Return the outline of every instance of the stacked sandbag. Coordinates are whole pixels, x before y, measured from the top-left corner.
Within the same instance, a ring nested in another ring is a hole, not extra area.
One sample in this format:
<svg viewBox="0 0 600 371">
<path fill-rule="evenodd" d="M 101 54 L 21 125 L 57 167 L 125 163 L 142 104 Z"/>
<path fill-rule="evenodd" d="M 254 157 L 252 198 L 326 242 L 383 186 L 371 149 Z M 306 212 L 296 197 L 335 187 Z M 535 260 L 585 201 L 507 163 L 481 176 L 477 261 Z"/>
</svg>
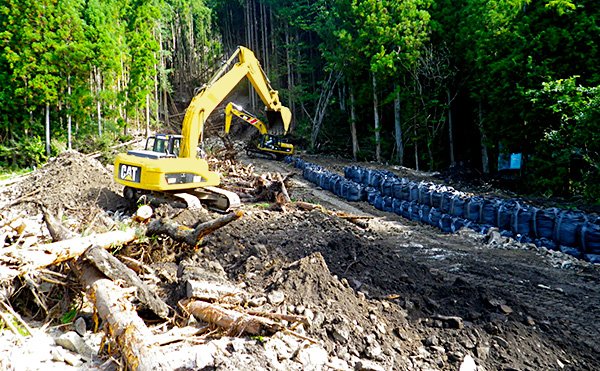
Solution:
<svg viewBox="0 0 600 371">
<path fill-rule="evenodd" d="M 344 169 L 344 177 L 330 172 L 321 167 L 297 158 L 288 157 L 284 160 L 302 171 L 305 178 L 349 201 L 367 201 L 382 211 L 394 213 L 405 218 L 433 226 L 445 232 L 451 233 L 466 227 L 485 234 L 492 227 L 498 228 L 502 236 L 510 237 L 522 243 L 530 243 L 553 250 L 559 250 L 570 255 L 600 264 L 600 218 L 591 216 L 581 211 L 552 208 L 545 209 L 533 207 L 519 200 L 512 199 L 508 200 L 478 196 L 469 197 L 464 193 L 447 186 L 440 185 L 430 182 L 419 182 L 399 177 L 391 172 L 355 166 L 350 166 Z"/>
</svg>

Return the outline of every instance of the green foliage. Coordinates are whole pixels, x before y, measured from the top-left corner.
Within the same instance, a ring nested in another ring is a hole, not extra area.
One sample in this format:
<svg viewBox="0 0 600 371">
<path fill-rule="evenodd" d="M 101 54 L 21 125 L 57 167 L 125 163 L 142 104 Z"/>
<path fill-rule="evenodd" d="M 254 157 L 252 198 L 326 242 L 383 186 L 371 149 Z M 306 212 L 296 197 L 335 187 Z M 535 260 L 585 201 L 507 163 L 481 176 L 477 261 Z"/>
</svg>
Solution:
<svg viewBox="0 0 600 371">
<path fill-rule="evenodd" d="M 12 169 L 36 167 L 44 163 L 46 159 L 45 150 L 45 146 L 41 138 L 37 136 L 20 139 L 12 139 L 4 143 L 0 144 L 0 167 L 5 168 Z"/>
</svg>

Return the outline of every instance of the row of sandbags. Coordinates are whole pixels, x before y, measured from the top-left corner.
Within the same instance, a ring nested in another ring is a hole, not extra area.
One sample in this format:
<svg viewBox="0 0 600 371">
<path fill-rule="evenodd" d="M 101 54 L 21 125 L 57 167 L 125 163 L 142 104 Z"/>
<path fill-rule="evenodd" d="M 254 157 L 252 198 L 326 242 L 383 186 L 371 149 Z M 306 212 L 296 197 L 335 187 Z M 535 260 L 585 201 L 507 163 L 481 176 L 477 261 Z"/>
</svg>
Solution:
<svg viewBox="0 0 600 371">
<path fill-rule="evenodd" d="M 353 166 L 345 168 L 344 178 L 319 166 L 298 158 L 288 157 L 284 160 L 302 170 L 304 178 L 350 201 L 367 201 L 380 210 L 395 213 L 409 219 L 419 221 L 439 228 L 445 232 L 455 232 L 464 226 L 485 234 L 490 227 L 497 227 L 503 235 L 511 237 L 521 242 L 530 243 L 566 253 L 596 263 L 600 263 L 600 218 L 579 211 L 554 208 L 537 208 L 516 200 L 508 200 L 478 196 L 469 197 L 454 188 L 429 182 L 418 182 L 399 177 L 391 172 Z"/>
</svg>

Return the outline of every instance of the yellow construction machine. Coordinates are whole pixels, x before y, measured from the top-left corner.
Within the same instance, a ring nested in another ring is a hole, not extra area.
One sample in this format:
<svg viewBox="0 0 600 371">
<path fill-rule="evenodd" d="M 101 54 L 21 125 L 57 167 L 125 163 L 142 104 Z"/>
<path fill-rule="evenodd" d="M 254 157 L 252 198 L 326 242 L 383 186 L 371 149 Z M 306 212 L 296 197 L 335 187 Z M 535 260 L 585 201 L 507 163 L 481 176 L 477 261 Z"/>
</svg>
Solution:
<svg viewBox="0 0 600 371">
<path fill-rule="evenodd" d="M 254 157 L 258 157 L 270 159 L 280 159 L 281 157 L 291 155 L 293 152 L 293 145 L 289 143 L 282 141 L 278 135 L 270 134 L 269 133 L 266 125 L 256 117 L 249 112 L 245 110 L 240 106 L 232 102 L 227 104 L 225 111 L 225 134 L 229 133 L 233 116 L 239 117 L 239 118 L 258 129 L 260 136 L 260 141 L 258 146 L 249 145 L 246 149 L 248 155 Z"/>
<path fill-rule="evenodd" d="M 240 205 L 239 197 L 234 193 L 215 187 L 220 184 L 220 177 L 218 173 L 209 169 L 207 161 L 198 152 L 198 144 L 202 142 L 204 124 L 211 113 L 246 76 L 266 106 L 266 112 L 271 126 L 282 125 L 284 133 L 288 131 L 291 118 L 291 111 L 280 103 L 278 92 L 272 89 L 269 81 L 252 51 L 240 46 L 209 81 L 193 98 L 184 116 L 181 135 L 172 135 L 158 134 L 147 139 L 145 150 L 131 150 L 124 154 L 119 154 L 115 160 L 114 175 L 115 181 L 125 186 L 123 193 L 126 198 L 135 199 L 144 194 L 159 193 L 161 197 L 165 195 L 182 198 L 190 205 L 195 205 L 199 200 L 223 211 L 234 209 Z"/>
</svg>

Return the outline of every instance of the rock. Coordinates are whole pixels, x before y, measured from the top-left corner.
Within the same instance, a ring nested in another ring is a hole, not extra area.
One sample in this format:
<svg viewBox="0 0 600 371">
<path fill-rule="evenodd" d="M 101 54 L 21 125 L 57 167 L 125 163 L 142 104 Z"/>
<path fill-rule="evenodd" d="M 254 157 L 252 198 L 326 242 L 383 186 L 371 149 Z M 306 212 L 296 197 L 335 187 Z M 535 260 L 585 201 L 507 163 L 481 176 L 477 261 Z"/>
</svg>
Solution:
<svg viewBox="0 0 600 371">
<path fill-rule="evenodd" d="M 64 348 L 77 353 L 86 360 L 91 360 L 94 350 L 87 344 L 85 342 L 82 337 L 78 335 L 75 331 L 70 331 L 55 339 L 56 344 L 61 346 Z"/>
<path fill-rule="evenodd" d="M 527 316 L 524 321 L 525 324 L 530 326 L 534 326 L 535 324 L 535 322 L 531 316 Z"/>
<path fill-rule="evenodd" d="M 344 360 L 337 357 L 332 357 L 327 366 L 330 369 L 344 371 L 349 371 L 350 369 L 348 363 Z"/>
<path fill-rule="evenodd" d="M 434 346 L 438 345 L 438 338 L 434 335 L 432 335 L 428 337 L 424 340 L 424 345 L 429 346 Z"/>
<path fill-rule="evenodd" d="M 283 340 L 274 338 L 265 343 L 264 345 L 267 352 L 271 351 L 277 355 L 273 358 L 278 360 L 285 359 L 291 359 L 293 356 L 293 351 Z"/>
<path fill-rule="evenodd" d="M 333 328 L 332 333 L 332 337 L 338 342 L 342 344 L 346 344 L 348 342 L 350 334 L 348 329 L 345 326 L 341 325 Z"/>
<path fill-rule="evenodd" d="M 503 305 L 500 306 L 500 309 L 504 314 L 509 315 L 514 312 L 513 311 L 509 306 L 503 304 Z"/>
<path fill-rule="evenodd" d="M 68 350 L 76 352 L 77 351 L 75 343 L 83 341 L 79 335 L 75 332 L 74 331 L 70 331 L 61 335 L 59 338 L 55 339 L 56 344 L 59 345 Z"/>
<path fill-rule="evenodd" d="M 365 349 L 365 355 L 370 359 L 378 360 L 380 361 L 384 360 L 384 356 L 382 348 L 378 344 L 374 344 L 369 346 Z"/>
<path fill-rule="evenodd" d="M 463 320 L 461 317 L 455 316 L 447 316 L 437 315 L 433 317 L 434 320 L 441 321 L 444 325 L 444 327 L 452 328 L 457 329 L 463 329 L 464 325 Z"/>
<path fill-rule="evenodd" d="M 464 358 L 463 362 L 460 366 L 459 371 L 477 371 L 477 366 L 474 360 L 471 356 L 467 354 Z"/>
<path fill-rule="evenodd" d="M 484 361 L 486 360 L 488 356 L 490 351 L 490 347 L 484 346 L 479 346 L 475 349 L 477 357 L 482 361 Z"/>
<path fill-rule="evenodd" d="M 297 360 L 304 365 L 303 370 L 321 370 L 328 361 L 328 354 L 326 350 L 319 346 L 315 345 L 310 345 L 299 350 L 296 356 Z"/>
<path fill-rule="evenodd" d="M 499 346 L 503 348 L 507 348 L 509 344 L 508 343 L 506 340 L 499 336 L 495 335 L 494 337 L 493 335 L 491 339 L 496 342 Z"/>
<path fill-rule="evenodd" d="M 64 362 L 75 367 L 79 367 L 83 365 L 81 358 L 77 355 L 67 352 L 65 352 L 64 357 Z"/>
<path fill-rule="evenodd" d="M 85 321 L 83 317 L 78 317 L 75 321 L 73 325 L 73 329 L 81 336 L 83 336 L 86 334 L 87 330 L 87 326 Z"/>
<path fill-rule="evenodd" d="M 385 368 L 374 362 L 360 359 L 355 365 L 355 370 L 358 371 L 385 371 Z"/>
<path fill-rule="evenodd" d="M 248 305 L 252 307 L 260 307 L 267 303 L 267 298 L 263 297 L 259 297 L 257 298 L 253 298 L 248 301 Z"/>
<path fill-rule="evenodd" d="M 283 292 L 279 291 L 274 291 L 270 293 L 269 293 L 267 297 L 270 304 L 277 306 L 281 304 L 285 301 L 285 295 Z"/>
<path fill-rule="evenodd" d="M 58 347 L 56 347 L 51 350 L 51 354 L 54 361 L 60 362 L 64 362 L 65 360 L 65 356 L 66 352 L 64 348 Z"/>
</svg>

